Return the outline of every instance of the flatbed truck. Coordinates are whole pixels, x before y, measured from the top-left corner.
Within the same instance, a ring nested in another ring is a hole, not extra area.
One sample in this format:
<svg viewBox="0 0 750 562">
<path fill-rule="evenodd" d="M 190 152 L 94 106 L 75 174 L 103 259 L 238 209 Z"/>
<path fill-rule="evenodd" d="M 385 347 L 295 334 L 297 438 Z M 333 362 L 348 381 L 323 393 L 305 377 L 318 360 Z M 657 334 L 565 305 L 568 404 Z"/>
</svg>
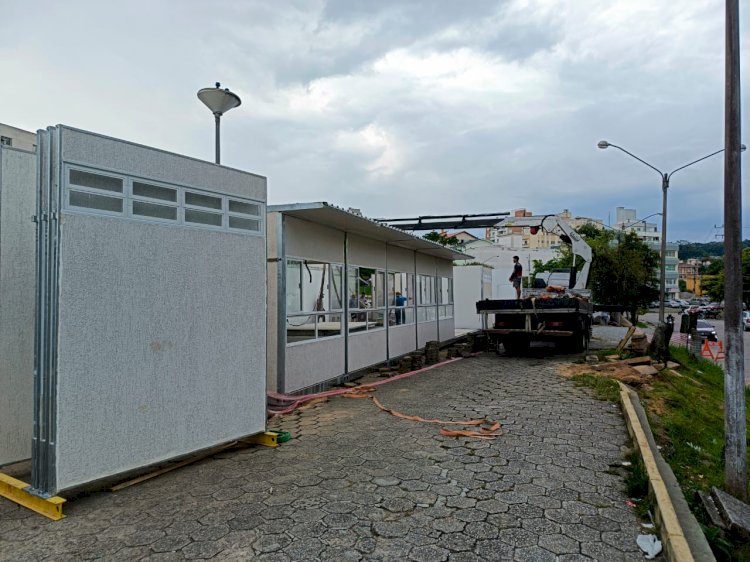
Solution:
<svg viewBox="0 0 750 562">
<path fill-rule="evenodd" d="M 554 215 L 513 217 L 504 220 L 498 226 L 527 227 L 534 234 L 541 229 L 558 234 L 564 242 L 571 245 L 574 265 L 578 255 L 583 259 L 583 266 L 579 275 L 575 266 L 571 267 L 568 286 L 523 289 L 521 299 L 500 299 L 477 301 L 476 306 L 477 313 L 482 315 L 483 332 L 497 350 L 501 343 L 508 355 L 522 354 L 529 349 L 533 341 L 551 341 L 570 352 L 582 352 L 588 349 L 590 339 L 594 306 L 590 301 L 590 292 L 586 287 L 592 254 L 591 248 L 569 224 Z"/>
</svg>

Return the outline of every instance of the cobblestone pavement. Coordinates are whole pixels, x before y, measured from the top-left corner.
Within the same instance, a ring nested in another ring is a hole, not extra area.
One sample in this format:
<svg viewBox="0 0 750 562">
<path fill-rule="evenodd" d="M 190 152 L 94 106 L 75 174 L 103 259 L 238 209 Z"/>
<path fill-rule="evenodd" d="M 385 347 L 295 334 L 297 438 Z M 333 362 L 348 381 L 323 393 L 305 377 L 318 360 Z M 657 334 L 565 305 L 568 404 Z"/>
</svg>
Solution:
<svg viewBox="0 0 750 562">
<path fill-rule="evenodd" d="M 586 391 L 554 373 L 560 358 L 505 358 L 488 354 L 453 363 L 379 387 L 375 394 L 387 406 L 408 414 L 441 419 L 491 418 L 502 422 L 504 435 L 491 442 L 439 436 L 439 426 L 400 419 L 378 410 L 370 400 L 338 397 L 276 420 L 271 425 L 290 431 L 295 438 L 274 450 L 260 447 L 228 452 L 114 494 L 103 492 L 77 498 L 66 506 L 67 519 L 51 523 L 0 498 L 0 560 L 173 560 L 211 558 L 223 560 L 369 560 L 460 561 L 483 560 L 642 560 L 635 542 L 639 526 L 632 509 L 626 506 L 622 478 L 607 471 L 609 464 L 620 460 L 629 440 L 618 406 L 592 399 Z"/>
</svg>

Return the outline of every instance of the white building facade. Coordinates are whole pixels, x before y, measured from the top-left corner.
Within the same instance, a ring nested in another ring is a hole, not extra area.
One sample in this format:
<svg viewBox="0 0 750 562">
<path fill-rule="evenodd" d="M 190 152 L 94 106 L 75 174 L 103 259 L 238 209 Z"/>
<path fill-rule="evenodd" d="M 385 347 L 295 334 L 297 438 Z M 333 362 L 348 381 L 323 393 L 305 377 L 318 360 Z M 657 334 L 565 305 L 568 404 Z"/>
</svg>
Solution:
<svg viewBox="0 0 750 562">
<path fill-rule="evenodd" d="M 268 206 L 268 390 L 286 393 L 310 392 L 344 380 L 351 374 L 376 364 L 408 354 L 433 340 L 446 341 L 455 337 L 453 290 L 453 259 L 470 258 L 464 254 L 325 203 Z"/>
</svg>

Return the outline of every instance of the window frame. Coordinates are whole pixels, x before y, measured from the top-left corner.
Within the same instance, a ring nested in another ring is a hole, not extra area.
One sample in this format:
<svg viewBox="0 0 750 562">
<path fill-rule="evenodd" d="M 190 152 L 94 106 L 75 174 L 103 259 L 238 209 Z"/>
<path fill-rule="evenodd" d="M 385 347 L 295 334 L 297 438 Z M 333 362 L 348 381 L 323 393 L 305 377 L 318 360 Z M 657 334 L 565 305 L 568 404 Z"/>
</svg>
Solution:
<svg viewBox="0 0 750 562">
<path fill-rule="evenodd" d="M 350 319 L 347 323 L 347 330 L 349 335 L 354 335 L 372 332 L 386 329 L 388 320 L 387 277 L 385 268 L 374 267 L 350 263 L 344 268 L 347 282 L 346 289 L 346 301 L 347 305 L 346 309 Z M 357 286 L 356 291 L 358 304 L 360 304 L 359 293 L 359 280 L 361 277 L 359 270 L 364 269 L 371 271 L 371 279 L 375 280 L 371 292 L 371 301 L 373 306 L 369 307 L 351 307 L 349 303 L 352 290 L 348 285 L 350 279 L 349 274 L 349 269 L 356 269 Z M 351 330 L 352 315 L 361 315 L 365 315 L 365 325 L 363 329 Z M 382 314 L 382 324 L 370 327 L 370 313 Z M 378 306 L 376 301 L 378 293 L 378 288 L 377 286 L 382 278 L 383 286 L 381 290 L 384 298 L 382 306 Z"/>
<path fill-rule="evenodd" d="M 70 213 L 112 217 L 159 224 L 226 232 L 251 236 L 264 236 L 266 226 L 265 215 L 266 203 L 255 199 L 229 194 L 224 194 L 198 187 L 174 184 L 149 178 L 92 167 L 77 163 L 65 162 L 63 168 L 63 210 Z M 104 190 L 72 183 L 70 177 L 72 170 L 120 179 L 123 187 L 121 192 Z M 112 211 L 70 204 L 70 192 L 79 192 L 122 200 L 122 211 Z M 176 202 L 134 194 L 133 182 L 146 184 L 176 191 Z M 176 219 L 157 217 L 133 213 L 133 205 L 135 201 L 155 205 L 176 208 Z M 214 225 L 192 222 L 185 219 L 186 209 L 221 215 L 221 225 Z M 217 198 L 221 203 L 221 209 L 214 209 L 185 203 L 187 192 Z M 254 230 L 229 226 L 229 216 L 257 220 L 258 229 Z M 253 205 L 259 210 L 257 216 L 234 211 L 229 213 L 229 201 Z"/>
<path fill-rule="evenodd" d="M 288 266 L 290 262 L 299 264 L 300 276 L 298 280 L 299 288 L 300 310 L 291 313 L 287 311 L 285 315 L 285 328 L 289 325 L 290 319 L 297 318 L 312 319 L 304 324 L 314 324 L 314 331 L 312 337 L 298 341 L 288 342 L 289 332 L 287 327 L 287 347 L 307 344 L 316 341 L 344 337 L 344 316 L 346 312 L 344 308 L 343 279 L 342 280 L 342 308 L 330 309 L 318 311 L 304 309 L 305 293 L 302 278 L 305 273 L 304 263 L 312 260 L 295 256 L 287 256 L 284 261 L 284 272 L 287 290 L 284 296 L 284 302 L 287 303 L 290 280 L 288 276 Z M 325 317 L 331 315 L 339 315 L 341 319 L 338 333 L 320 336 L 318 324 L 326 320 L 320 320 L 321 315 Z M 334 266 L 340 267 L 343 275 L 345 268 L 343 263 L 333 262 L 315 261 L 314 264 L 322 264 L 326 266 L 327 276 L 326 285 L 328 297 L 326 304 L 330 307 L 332 302 L 331 296 L 333 289 L 332 279 Z"/>
</svg>

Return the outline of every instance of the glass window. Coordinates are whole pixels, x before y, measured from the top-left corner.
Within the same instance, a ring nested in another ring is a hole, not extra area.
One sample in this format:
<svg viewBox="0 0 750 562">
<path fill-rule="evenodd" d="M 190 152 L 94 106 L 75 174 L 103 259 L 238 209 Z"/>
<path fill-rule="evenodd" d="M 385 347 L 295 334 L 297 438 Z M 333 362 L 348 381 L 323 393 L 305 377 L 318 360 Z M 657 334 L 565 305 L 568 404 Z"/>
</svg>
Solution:
<svg viewBox="0 0 750 562">
<path fill-rule="evenodd" d="M 237 213 L 255 216 L 260 216 L 260 207 L 258 204 L 239 201 L 229 199 L 229 213 Z"/>
<path fill-rule="evenodd" d="M 314 262 L 307 260 L 303 260 L 302 265 L 302 278 L 301 282 L 302 296 L 302 309 L 310 311 L 323 311 L 329 309 L 328 296 L 328 281 L 327 277 L 328 265 L 324 263 Z"/>
<path fill-rule="evenodd" d="M 349 294 L 348 297 L 348 308 L 353 309 L 359 309 L 358 290 L 358 268 L 350 266 L 347 271 L 347 289 Z"/>
<path fill-rule="evenodd" d="M 418 275 L 418 304 L 421 305 L 435 304 L 434 285 L 434 279 L 432 276 L 424 275 Z"/>
<path fill-rule="evenodd" d="M 260 232 L 260 221 L 257 219 L 253 219 L 241 217 L 233 216 L 230 215 L 228 218 L 229 222 L 229 227 L 233 228 L 246 230 Z"/>
<path fill-rule="evenodd" d="M 330 264 L 307 260 L 289 259 L 286 268 L 287 280 L 287 312 L 291 314 L 303 312 L 341 311 L 344 296 L 343 287 L 343 267 L 338 264 Z"/>
<path fill-rule="evenodd" d="M 80 170 L 71 169 L 69 172 L 69 182 L 79 186 L 119 193 L 123 193 L 123 181 L 121 178 L 103 175 Z"/>
<path fill-rule="evenodd" d="M 296 261 L 288 260 L 286 267 L 286 305 L 287 313 L 302 311 L 301 274 L 301 261 Z"/>
<path fill-rule="evenodd" d="M 185 204 L 187 205 L 196 206 L 213 209 L 222 209 L 222 202 L 221 197 L 218 197 L 190 192 L 185 191 Z"/>
<path fill-rule="evenodd" d="M 133 196 L 146 197 L 153 199 L 157 199 L 172 202 L 177 202 L 177 190 L 169 188 L 147 184 L 141 182 L 133 181 Z"/>
<path fill-rule="evenodd" d="M 333 264 L 330 266 L 331 272 L 330 282 L 331 304 L 330 306 L 331 310 L 342 310 L 344 301 L 343 274 L 343 266 L 338 264 Z"/>
<path fill-rule="evenodd" d="M 137 201 L 133 201 L 133 215 L 143 216 L 168 220 L 177 220 L 177 207 L 168 206 L 149 203 L 135 200 Z"/>
<path fill-rule="evenodd" d="M 69 193 L 69 205 L 76 207 L 92 209 L 113 212 L 122 213 L 123 209 L 123 199 L 114 197 L 109 197 L 92 193 L 75 191 L 71 190 Z"/>
<path fill-rule="evenodd" d="M 185 221 L 191 223 L 201 224 L 215 226 L 222 226 L 222 215 L 218 214 L 190 209 L 185 209 Z"/>
<path fill-rule="evenodd" d="M 66 166 L 65 200 L 67 209 L 87 209 L 93 211 L 102 211 L 108 214 L 121 214 L 125 218 L 152 219 L 172 222 L 176 225 L 192 224 L 235 233 L 253 235 L 263 232 L 264 207 L 262 203 L 241 200 L 223 195 L 212 195 L 195 192 L 179 186 L 158 185 L 140 178 L 131 178 L 75 168 Z"/>
<path fill-rule="evenodd" d="M 375 300 L 376 306 L 382 308 L 386 306 L 385 299 L 385 273 L 382 271 L 377 271 L 375 278 Z"/>
</svg>

